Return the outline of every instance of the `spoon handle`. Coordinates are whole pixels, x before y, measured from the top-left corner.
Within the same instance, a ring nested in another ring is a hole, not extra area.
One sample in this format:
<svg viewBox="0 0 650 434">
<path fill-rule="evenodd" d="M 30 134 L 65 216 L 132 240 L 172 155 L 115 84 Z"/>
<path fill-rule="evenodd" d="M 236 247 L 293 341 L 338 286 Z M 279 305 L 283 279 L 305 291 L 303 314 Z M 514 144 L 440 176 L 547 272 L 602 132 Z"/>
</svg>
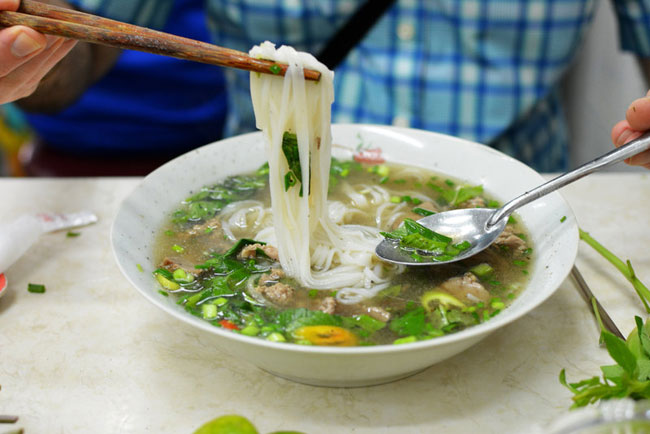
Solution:
<svg viewBox="0 0 650 434">
<path fill-rule="evenodd" d="M 487 223 L 488 227 L 492 226 L 503 218 L 507 218 L 516 209 L 571 183 L 595 171 L 619 162 L 650 149 L 650 130 L 638 138 L 591 161 L 586 163 L 571 171 L 561 175 L 521 195 L 507 203 L 496 211 Z"/>
</svg>

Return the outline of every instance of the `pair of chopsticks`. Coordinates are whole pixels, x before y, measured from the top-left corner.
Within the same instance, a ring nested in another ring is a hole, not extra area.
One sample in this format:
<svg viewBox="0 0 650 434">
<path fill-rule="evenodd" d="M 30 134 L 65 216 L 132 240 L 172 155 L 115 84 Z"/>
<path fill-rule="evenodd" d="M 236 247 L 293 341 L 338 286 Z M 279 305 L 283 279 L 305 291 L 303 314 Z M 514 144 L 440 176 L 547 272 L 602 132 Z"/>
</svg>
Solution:
<svg viewBox="0 0 650 434">
<path fill-rule="evenodd" d="M 285 75 L 288 65 L 262 59 L 255 59 L 242 52 L 125 23 L 69 9 L 54 6 L 32 0 L 22 0 L 18 12 L 0 11 L 0 26 L 24 25 L 45 34 L 55 35 L 87 42 L 146 52 L 209 64 L 269 74 Z M 320 72 L 312 70 L 304 69 L 305 79 L 318 81 L 320 77 Z"/>
<path fill-rule="evenodd" d="M 602 322 L 605 329 L 616 336 L 624 340 L 625 338 L 609 315 L 591 291 L 583 277 L 575 265 L 574 265 L 571 271 L 571 275 L 575 281 L 578 289 L 582 297 L 587 304 L 594 317 L 597 313 Z M 597 311 L 594 310 L 594 304 Z"/>
</svg>

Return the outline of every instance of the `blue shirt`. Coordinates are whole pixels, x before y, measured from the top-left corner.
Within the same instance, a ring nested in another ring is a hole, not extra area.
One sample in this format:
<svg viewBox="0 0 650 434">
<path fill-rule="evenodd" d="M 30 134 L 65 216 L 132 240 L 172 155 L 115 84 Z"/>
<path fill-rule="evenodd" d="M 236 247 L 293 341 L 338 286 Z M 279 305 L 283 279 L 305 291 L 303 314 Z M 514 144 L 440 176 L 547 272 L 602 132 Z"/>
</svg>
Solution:
<svg viewBox="0 0 650 434">
<path fill-rule="evenodd" d="M 573 60 L 593 16 L 597 1 L 591 0 L 397 0 L 395 4 L 335 71 L 335 98 L 332 115 L 334 122 L 354 122 L 401 125 L 441 132 L 488 144 L 513 156 L 541 171 L 561 171 L 568 167 L 567 131 L 559 90 L 559 81 Z M 331 36 L 363 2 L 352 0 L 296 1 L 292 0 L 207 0 L 216 44 L 244 51 L 266 39 L 279 44 L 289 44 L 301 50 L 317 53 Z M 643 56 L 650 56 L 650 0 L 620 0 L 615 2 L 620 25 L 622 47 Z M 231 132 L 244 132 L 253 128 L 247 73 L 227 71 L 232 109 L 228 125 Z"/>
<path fill-rule="evenodd" d="M 134 51 L 124 51 L 109 74 L 89 89 L 78 102 L 57 115 L 28 115 L 29 122 L 38 135 L 53 148 L 81 155 L 112 155 L 124 153 L 125 157 L 132 156 L 151 155 L 164 158 L 179 154 L 221 138 L 227 107 L 227 100 L 223 70 L 217 67 Z M 130 0 L 118 8 L 116 3 L 106 3 L 96 12 L 155 28 L 194 39 L 209 40 L 203 0 L 178 0 L 160 3 L 159 7 L 146 7 L 145 2 Z"/>
</svg>

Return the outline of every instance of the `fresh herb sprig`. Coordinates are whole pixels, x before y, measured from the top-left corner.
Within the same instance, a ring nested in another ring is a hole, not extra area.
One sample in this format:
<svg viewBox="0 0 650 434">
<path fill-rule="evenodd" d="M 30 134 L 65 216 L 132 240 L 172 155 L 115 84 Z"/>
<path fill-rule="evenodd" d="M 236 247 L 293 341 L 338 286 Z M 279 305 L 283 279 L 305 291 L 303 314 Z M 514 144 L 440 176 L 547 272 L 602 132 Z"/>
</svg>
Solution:
<svg viewBox="0 0 650 434">
<path fill-rule="evenodd" d="M 637 277 L 629 260 L 624 262 L 592 237 L 591 237 L 589 233 L 579 229 L 579 233 L 580 239 L 587 243 L 618 269 L 631 284 L 637 293 L 647 313 L 650 313 L 650 291 Z"/>
<path fill-rule="evenodd" d="M 643 324 L 643 320 L 636 315 L 636 328 L 626 341 L 603 329 L 601 336 L 609 354 L 617 364 L 613 365 L 601 366 L 602 378 L 597 376 L 584 380 L 572 383 L 567 382 L 565 370 L 561 370 L 559 381 L 574 394 L 572 408 L 582 407 L 603 400 L 628 397 L 637 400 L 650 398 L 650 323 Z"/>
<path fill-rule="evenodd" d="M 602 377 L 596 376 L 576 382 L 569 383 L 566 378 L 566 373 L 564 369 L 560 372 L 559 381 L 573 393 L 573 404 L 571 408 L 581 407 L 601 401 L 613 398 L 650 399 L 650 321 L 643 322 L 642 318 L 635 316 L 636 329 L 629 335 L 627 341 L 605 330 L 604 326 L 596 308 L 594 308 L 601 331 L 600 342 L 604 344 L 609 354 L 616 363 L 615 365 L 601 366 Z M 624 262 L 583 230 L 579 229 L 580 238 L 593 248 L 612 264 L 630 281 L 646 309 L 646 312 L 650 312 L 648 305 L 650 301 L 650 291 L 636 276 L 630 261 Z M 594 299 L 591 304 L 596 304 Z"/>
<path fill-rule="evenodd" d="M 394 240 L 399 242 L 399 248 L 404 250 L 416 259 L 424 261 L 445 261 L 451 259 L 464 250 L 470 247 L 470 243 L 466 241 L 452 245 L 453 239 L 433 231 L 420 224 L 412 219 L 406 218 L 401 226 L 391 232 L 380 232 L 382 236 L 388 239 Z"/>
</svg>

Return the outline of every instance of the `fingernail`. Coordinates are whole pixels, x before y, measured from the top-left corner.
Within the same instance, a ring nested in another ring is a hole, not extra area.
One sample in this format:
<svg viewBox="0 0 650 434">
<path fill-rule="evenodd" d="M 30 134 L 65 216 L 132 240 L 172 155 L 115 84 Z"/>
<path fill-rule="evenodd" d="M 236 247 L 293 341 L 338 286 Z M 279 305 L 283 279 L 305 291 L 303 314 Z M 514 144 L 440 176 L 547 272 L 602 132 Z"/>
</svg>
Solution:
<svg viewBox="0 0 650 434">
<path fill-rule="evenodd" d="M 32 38 L 24 33 L 20 33 L 16 38 L 13 43 L 11 49 L 13 55 L 17 57 L 24 57 L 29 55 L 42 48 L 42 44 Z"/>
<path fill-rule="evenodd" d="M 616 144 L 618 146 L 620 146 L 626 143 L 626 142 L 635 131 L 634 131 L 630 129 L 625 129 L 619 136 L 617 139 Z"/>
</svg>

